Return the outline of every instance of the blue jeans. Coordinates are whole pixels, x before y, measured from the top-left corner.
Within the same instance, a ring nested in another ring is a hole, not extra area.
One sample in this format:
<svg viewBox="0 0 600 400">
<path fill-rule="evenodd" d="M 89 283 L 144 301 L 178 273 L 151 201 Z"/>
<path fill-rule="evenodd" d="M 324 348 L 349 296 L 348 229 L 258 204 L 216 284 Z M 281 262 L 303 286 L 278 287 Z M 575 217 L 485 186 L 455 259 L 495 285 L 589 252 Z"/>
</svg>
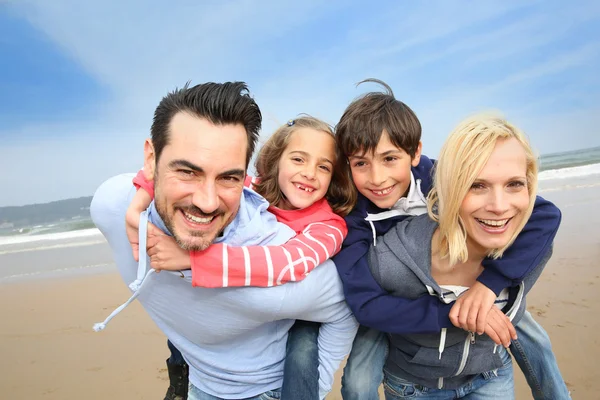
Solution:
<svg viewBox="0 0 600 400">
<path fill-rule="evenodd" d="M 383 380 L 383 367 L 387 357 L 389 345 L 386 334 L 371 328 L 361 325 L 354 340 L 351 352 L 343 372 L 341 393 L 344 400 L 379 400 L 378 389 Z"/>
<path fill-rule="evenodd" d="M 169 349 L 171 353 L 170 357 L 166 360 L 167 364 L 170 365 L 176 365 L 181 366 L 186 365 L 186 363 L 180 351 L 168 340 L 167 343 Z"/>
<path fill-rule="evenodd" d="M 342 379 L 342 399 L 347 400 L 379 400 L 378 389 L 383 379 L 383 368 L 388 352 L 388 339 L 384 333 L 364 326 L 360 326 L 347 362 Z M 282 400 L 319 400 L 318 389 L 318 346 L 317 342 L 319 323 L 301 321 L 297 321 L 292 328 L 289 333 L 284 371 L 284 381 L 282 391 Z"/>
<path fill-rule="evenodd" d="M 415 398 L 437 400 L 447 400 L 464 398 L 471 400 L 510 400 L 515 398 L 514 393 L 514 381 L 511 358 L 507 351 L 502 347 L 499 351 L 502 357 L 503 363 L 502 367 L 492 371 L 485 372 L 479 375 L 472 381 L 454 390 L 429 388 L 421 385 L 415 384 L 385 372 L 384 386 L 385 398 L 387 400 L 411 399 Z"/>
<path fill-rule="evenodd" d="M 520 368 L 523 372 L 530 387 L 535 400 L 557 400 L 570 399 L 570 395 L 559 369 L 552 349 L 550 340 L 544 329 L 536 322 L 527 310 L 516 327 L 518 340 L 512 342 L 510 349 L 512 354 Z"/>
<path fill-rule="evenodd" d="M 284 365 L 284 378 L 281 392 L 283 400 L 320 400 L 319 395 L 318 346 L 318 336 L 320 323 L 304 321 L 296 321 L 290 330 L 288 334 L 286 357 Z"/>
<path fill-rule="evenodd" d="M 198 389 L 194 385 L 190 384 L 188 394 L 188 400 L 226 400 L 221 398 L 210 395 Z M 252 397 L 239 400 L 277 400 L 281 399 L 281 392 L 279 388 L 275 390 L 271 390 L 257 396 Z"/>
</svg>

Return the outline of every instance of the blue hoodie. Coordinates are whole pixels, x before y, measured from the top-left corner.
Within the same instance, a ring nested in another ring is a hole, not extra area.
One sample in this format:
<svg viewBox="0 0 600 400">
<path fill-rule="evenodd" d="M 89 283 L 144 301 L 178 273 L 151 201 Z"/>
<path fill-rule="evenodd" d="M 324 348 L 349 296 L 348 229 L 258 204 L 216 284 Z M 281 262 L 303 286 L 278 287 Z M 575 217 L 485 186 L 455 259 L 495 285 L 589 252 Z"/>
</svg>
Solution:
<svg viewBox="0 0 600 400">
<path fill-rule="evenodd" d="M 117 267 L 126 283 L 139 282 L 135 295 L 157 325 L 182 353 L 190 368 L 190 382 L 205 393 L 227 399 L 247 398 L 281 387 L 288 331 L 296 319 L 323 322 L 318 338 L 319 352 L 319 386 L 321 398 L 330 390 L 334 374 L 342 360 L 349 352 L 358 326 L 344 300 L 342 286 L 335 267 L 331 261 L 327 261 L 310 273 L 303 281 L 270 288 L 245 287 L 212 289 L 191 287 L 191 273 L 155 273 L 142 267 L 150 264 L 141 241 L 144 252 L 140 254 L 141 274 L 133 258 L 125 230 L 125 212 L 135 192 L 131 182 L 133 175 L 121 175 L 104 182 L 95 193 L 91 206 L 92 219 L 105 236 L 113 252 Z M 236 217 L 215 242 L 226 242 L 234 246 L 251 245 L 282 244 L 295 235 L 289 227 L 277 222 L 274 216 L 267 211 L 268 202 L 251 190 L 244 189 Z M 148 220 L 169 235 L 152 202 L 147 214 Z M 104 329 L 105 324 L 97 324 L 98 330 Z M 144 213 L 140 226 L 144 225 Z"/>
<path fill-rule="evenodd" d="M 443 304 L 436 297 L 425 295 L 412 300 L 392 295 L 378 284 L 370 272 L 368 261 L 369 248 L 375 243 L 375 236 L 383 235 L 410 214 L 390 216 L 390 211 L 379 208 L 360 194 L 356 207 L 346 218 L 349 233 L 344 242 L 342 250 L 333 258 L 343 283 L 347 302 L 360 324 L 389 333 L 403 334 L 420 333 L 433 333 L 453 326 L 448 316 L 453 303 Z M 561 221 L 561 214 L 558 208 L 538 195 L 532 215 L 523 230 L 510 248 L 506 251 L 501 259 L 494 260 L 490 258 L 483 261 L 484 270 L 477 279 L 498 295 L 504 288 L 518 286 L 527 274 L 538 265 L 549 251 Z M 411 187 L 411 191 L 420 189 L 423 199 L 432 188 L 432 174 L 434 162 L 423 155 L 418 166 L 411 168 L 416 187 Z M 385 215 L 385 219 L 371 217 L 378 214 Z"/>
</svg>

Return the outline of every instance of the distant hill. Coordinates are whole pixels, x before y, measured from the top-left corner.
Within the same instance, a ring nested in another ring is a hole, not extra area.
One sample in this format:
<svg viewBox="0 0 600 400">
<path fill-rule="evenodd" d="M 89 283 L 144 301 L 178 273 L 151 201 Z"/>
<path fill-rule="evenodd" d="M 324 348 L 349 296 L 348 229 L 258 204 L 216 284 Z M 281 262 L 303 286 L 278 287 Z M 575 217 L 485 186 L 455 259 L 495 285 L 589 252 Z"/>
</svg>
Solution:
<svg viewBox="0 0 600 400">
<path fill-rule="evenodd" d="M 91 196 L 56 201 L 47 203 L 19 206 L 0 207 L 0 229 L 15 229 L 40 225 L 44 225 L 62 222 L 78 220 L 90 220 L 90 214 L 89 207 L 93 196 Z"/>
</svg>

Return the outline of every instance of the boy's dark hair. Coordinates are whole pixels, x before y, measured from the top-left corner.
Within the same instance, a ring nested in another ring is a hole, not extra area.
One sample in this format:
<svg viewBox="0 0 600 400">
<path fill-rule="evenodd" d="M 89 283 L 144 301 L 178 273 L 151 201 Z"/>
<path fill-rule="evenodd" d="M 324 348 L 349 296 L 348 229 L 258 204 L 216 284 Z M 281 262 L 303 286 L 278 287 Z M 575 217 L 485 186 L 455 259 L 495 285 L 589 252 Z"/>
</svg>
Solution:
<svg viewBox="0 0 600 400">
<path fill-rule="evenodd" d="M 242 124 L 246 131 L 248 140 L 246 162 L 247 167 L 254 150 L 261 126 L 262 117 L 259 107 L 249 93 L 248 86 L 244 82 L 204 83 L 189 88 L 189 82 L 180 89 L 176 89 L 165 96 L 156 108 L 151 129 L 151 136 L 157 163 L 164 148 L 169 142 L 169 127 L 174 116 L 180 112 L 186 112 L 194 116 L 206 119 L 215 125 L 236 124 Z"/>
<path fill-rule="evenodd" d="M 421 125 L 415 113 L 405 104 L 394 97 L 392 90 L 387 84 L 380 80 L 374 79 L 365 79 L 357 84 L 357 86 L 366 82 L 372 82 L 380 85 L 386 90 L 382 92 L 369 92 L 355 99 L 345 110 L 336 128 L 336 138 L 338 145 L 347 158 L 358 153 L 362 154 L 373 152 L 376 148 L 384 131 L 388 134 L 390 140 L 396 147 L 401 148 L 412 157 L 415 156 L 421 137 Z"/>
</svg>

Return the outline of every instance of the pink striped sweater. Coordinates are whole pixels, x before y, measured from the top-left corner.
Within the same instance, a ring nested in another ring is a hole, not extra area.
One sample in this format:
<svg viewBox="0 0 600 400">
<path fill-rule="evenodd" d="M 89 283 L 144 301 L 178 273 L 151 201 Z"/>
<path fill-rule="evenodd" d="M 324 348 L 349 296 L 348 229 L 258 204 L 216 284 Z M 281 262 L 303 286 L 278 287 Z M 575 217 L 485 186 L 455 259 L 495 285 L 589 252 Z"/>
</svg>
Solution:
<svg viewBox="0 0 600 400">
<path fill-rule="evenodd" d="M 222 243 L 212 245 L 204 251 L 194 251 L 190 253 L 193 285 L 203 287 L 232 287 L 253 286 L 266 287 L 279 285 L 292 281 L 300 281 L 317 266 L 337 253 L 341 248 L 342 243 L 347 234 L 347 228 L 344 219 L 333 212 L 327 201 L 323 198 L 309 207 L 299 210 L 283 210 L 272 205 L 268 210 L 275 215 L 278 221 L 290 227 L 296 232 L 296 236 L 281 246 L 249 246 L 235 247 Z M 144 189 L 154 198 L 154 182 L 146 180 L 141 170 L 132 181 L 136 187 Z M 247 177 L 244 184 L 250 188 L 253 181 L 251 177 Z"/>
</svg>

